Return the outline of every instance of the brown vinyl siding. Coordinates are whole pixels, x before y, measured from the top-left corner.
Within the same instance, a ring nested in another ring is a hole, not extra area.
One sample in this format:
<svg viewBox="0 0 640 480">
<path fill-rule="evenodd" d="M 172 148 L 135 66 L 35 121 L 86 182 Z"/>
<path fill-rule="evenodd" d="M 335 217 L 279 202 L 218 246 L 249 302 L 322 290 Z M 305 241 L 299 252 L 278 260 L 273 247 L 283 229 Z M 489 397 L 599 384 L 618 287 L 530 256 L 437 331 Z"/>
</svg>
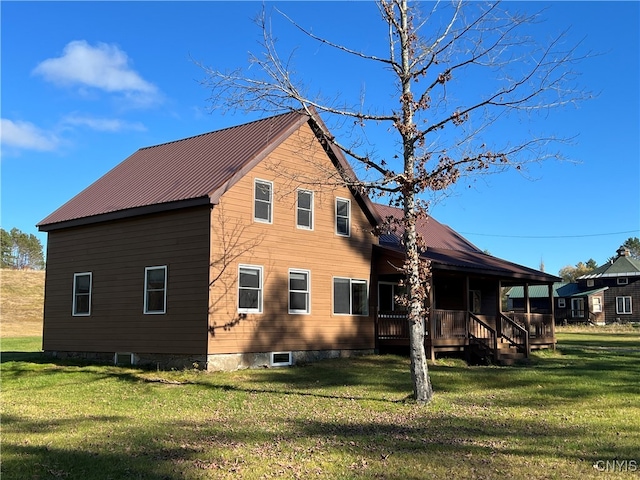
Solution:
<svg viewBox="0 0 640 480">
<path fill-rule="evenodd" d="M 372 227 L 348 188 L 327 186 L 327 172 L 335 172 L 335 168 L 305 123 L 299 132 L 295 133 L 223 195 L 212 211 L 212 268 L 211 277 L 214 281 L 211 292 L 209 354 L 300 350 L 365 349 L 374 347 L 373 307 L 369 304 L 369 316 L 336 315 L 332 313 L 332 289 L 334 277 L 365 279 L 371 291 L 370 273 L 372 244 L 376 241 L 371 233 Z M 237 314 L 237 281 L 239 264 L 262 266 L 264 272 L 263 313 L 244 315 Z M 290 269 L 308 270 L 310 274 L 310 314 L 288 314 L 288 273 Z M 271 225 L 253 221 L 253 191 L 255 178 L 273 182 L 273 216 Z M 314 191 L 313 231 L 296 227 L 296 191 L 299 187 Z M 335 235 L 335 197 L 351 199 L 351 237 Z M 318 180 L 317 184 L 307 184 L 313 178 Z"/>
<path fill-rule="evenodd" d="M 137 353 L 180 354 L 204 354 L 206 350 L 209 223 L 210 207 L 205 206 L 49 232 L 45 295 L 44 350 L 53 351 L 115 352 L 126 351 Z M 145 267 L 167 265 L 167 314 L 143 314 Z M 72 317 L 73 275 L 80 272 L 92 272 L 91 316 Z"/>
<path fill-rule="evenodd" d="M 604 293 L 604 308 L 606 323 L 612 323 L 619 322 L 623 323 L 640 321 L 640 278 L 629 276 L 627 285 L 618 285 L 616 277 L 603 279 L 603 284 L 609 287 Z M 631 297 L 632 305 L 632 314 L 621 314 L 616 311 L 616 297 Z"/>
</svg>

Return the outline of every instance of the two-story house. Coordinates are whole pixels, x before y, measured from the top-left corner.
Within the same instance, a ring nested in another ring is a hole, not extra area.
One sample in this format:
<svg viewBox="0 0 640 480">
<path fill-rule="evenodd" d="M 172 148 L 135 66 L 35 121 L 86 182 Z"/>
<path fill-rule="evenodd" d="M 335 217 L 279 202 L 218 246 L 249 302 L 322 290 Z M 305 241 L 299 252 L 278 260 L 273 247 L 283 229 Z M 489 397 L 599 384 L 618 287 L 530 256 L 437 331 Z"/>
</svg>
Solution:
<svg viewBox="0 0 640 480">
<path fill-rule="evenodd" d="M 385 236 L 381 245 L 373 230 L 389 212 L 343 182 L 355 176 L 344 156 L 321 134 L 317 124 L 305 114 L 292 112 L 237 126 L 139 150 L 39 223 L 39 229 L 48 233 L 43 338 L 43 350 L 53 355 L 168 366 L 199 364 L 212 370 L 288 364 L 320 358 L 373 352 L 384 341 L 408 341 L 399 332 L 390 335 L 388 318 L 382 331 L 378 325 L 378 311 L 393 307 L 393 296 L 398 287 L 398 272 L 388 269 L 401 255 L 396 241 Z M 442 330 L 456 336 L 454 348 L 462 348 L 470 342 L 467 311 L 493 329 L 494 348 L 500 331 L 499 293 L 501 284 L 550 284 L 558 278 L 485 255 L 457 234 L 433 221 L 423 233 L 442 232 L 425 253 L 436 271 L 432 304 L 440 308 L 442 317 L 430 323 L 425 335 L 429 349 Z M 478 316 L 490 312 L 491 320 Z"/>
<path fill-rule="evenodd" d="M 577 279 L 578 288 L 582 291 L 591 290 L 598 290 L 602 292 L 602 297 L 596 300 L 595 304 L 591 299 L 583 306 L 591 313 L 601 313 L 597 317 L 597 323 L 623 323 L 640 322 L 640 261 L 631 257 L 628 249 L 623 246 L 617 250 L 617 257 Z"/>
</svg>

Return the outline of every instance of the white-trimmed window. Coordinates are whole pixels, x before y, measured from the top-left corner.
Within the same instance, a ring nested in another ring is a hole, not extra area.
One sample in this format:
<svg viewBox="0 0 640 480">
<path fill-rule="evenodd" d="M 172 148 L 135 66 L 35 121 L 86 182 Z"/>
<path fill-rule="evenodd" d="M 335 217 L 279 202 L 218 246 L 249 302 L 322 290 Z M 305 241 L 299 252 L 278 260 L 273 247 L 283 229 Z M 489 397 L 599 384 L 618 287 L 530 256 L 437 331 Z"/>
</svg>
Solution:
<svg viewBox="0 0 640 480">
<path fill-rule="evenodd" d="M 313 230 L 313 218 L 314 196 L 313 191 L 299 189 L 297 192 L 297 200 L 296 223 L 297 227 L 303 229 Z"/>
<path fill-rule="evenodd" d="M 92 272 L 74 273 L 73 296 L 73 308 L 72 310 L 73 316 L 89 316 L 91 312 L 92 276 Z"/>
<path fill-rule="evenodd" d="M 167 284 L 167 266 L 154 266 L 152 267 L 145 267 L 145 279 L 144 314 L 166 314 Z"/>
<path fill-rule="evenodd" d="M 586 282 L 587 287 L 593 287 L 595 283 L 594 280 L 595 279 L 588 279 Z"/>
<path fill-rule="evenodd" d="M 273 182 L 257 179 L 254 182 L 254 220 L 259 222 L 268 223 L 272 223 L 273 203 L 272 201 L 273 197 Z"/>
<path fill-rule="evenodd" d="M 306 314 L 310 313 L 310 272 L 307 270 L 303 270 L 289 269 L 289 313 L 296 314 Z"/>
<path fill-rule="evenodd" d="M 617 285 L 627 285 L 628 283 L 628 278 L 626 277 L 620 277 L 618 278 L 617 279 Z"/>
<path fill-rule="evenodd" d="M 334 277 L 333 282 L 333 314 L 340 314 L 363 315 L 368 315 L 368 282 L 365 280 L 345 278 Z"/>
<path fill-rule="evenodd" d="M 566 303 L 565 298 L 559 298 L 558 301 L 558 308 L 566 308 Z"/>
<path fill-rule="evenodd" d="M 632 296 L 620 296 L 616 298 L 616 314 L 632 314 Z"/>
<path fill-rule="evenodd" d="M 341 198 L 336 198 L 336 212 L 335 210 L 336 218 L 336 234 L 343 236 L 350 236 L 350 200 Z"/>
<path fill-rule="evenodd" d="M 238 313 L 262 313 L 263 293 L 263 270 L 261 266 L 244 265 L 240 265 L 238 276 Z"/>
<path fill-rule="evenodd" d="M 601 313 L 602 311 L 602 299 L 599 297 L 592 297 L 592 312 L 597 313 Z"/>
</svg>

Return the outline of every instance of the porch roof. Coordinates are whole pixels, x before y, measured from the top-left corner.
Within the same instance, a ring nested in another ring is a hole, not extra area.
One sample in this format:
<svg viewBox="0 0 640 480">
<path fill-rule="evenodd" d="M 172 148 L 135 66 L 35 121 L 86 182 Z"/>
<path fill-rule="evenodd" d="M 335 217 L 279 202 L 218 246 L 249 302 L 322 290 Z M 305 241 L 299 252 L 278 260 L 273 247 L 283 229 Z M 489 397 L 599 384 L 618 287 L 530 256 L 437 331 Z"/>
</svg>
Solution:
<svg viewBox="0 0 640 480">
<path fill-rule="evenodd" d="M 517 264 L 477 251 L 463 251 L 428 247 L 420 257 L 431 261 L 433 270 L 462 272 L 497 277 L 508 283 L 516 284 L 524 281 L 541 284 L 553 283 L 559 281 L 559 277 L 542 272 Z M 397 257 L 405 255 L 399 246 L 380 245 L 376 247 L 384 254 Z"/>
<path fill-rule="evenodd" d="M 602 287 L 594 289 L 584 290 L 580 289 L 579 284 L 575 283 L 555 283 L 553 286 L 553 294 L 554 298 L 563 297 L 567 298 L 572 297 L 588 296 L 596 294 L 608 289 L 608 287 Z M 548 298 L 548 291 L 546 286 L 534 285 L 529 288 L 529 298 Z M 524 286 L 514 286 L 508 291 L 507 296 L 510 298 L 515 299 L 524 298 Z"/>
</svg>

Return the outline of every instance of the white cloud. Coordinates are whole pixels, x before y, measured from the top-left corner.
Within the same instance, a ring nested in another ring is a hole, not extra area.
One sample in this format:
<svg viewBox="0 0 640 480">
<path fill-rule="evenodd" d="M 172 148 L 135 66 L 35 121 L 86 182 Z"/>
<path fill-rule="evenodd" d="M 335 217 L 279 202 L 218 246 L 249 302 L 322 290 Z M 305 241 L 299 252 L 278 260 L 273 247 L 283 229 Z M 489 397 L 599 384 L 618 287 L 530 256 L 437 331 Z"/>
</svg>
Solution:
<svg viewBox="0 0 640 480">
<path fill-rule="evenodd" d="M 47 132 L 28 122 L 20 121 L 15 122 L 4 118 L 0 120 L 0 144 L 4 147 L 9 147 L 26 150 L 47 151 L 52 151 L 59 147 L 60 141 L 54 134 Z"/>
<path fill-rule="evenodd" d="M 83 40 L 69 42 L 65 47 L 62 56 L 47 59 L 36 66 L 32 73 L 42 76 L 46 80 L 59 85 L 64 85 L 96 88 L 107 92 L 124 94 L 127 99 L 133 99 L 139 104 L 147 105 L 159 100 L 160 95 L 157 86 L 143 79 L 136 71 L 131 68 L 129 57 L 115 45 L 103 43 L 92 46 Z"/>
<path fill-rule="evenodd" d="M 146 127 L 141 122 L 127 122 L 119 119 L 99 118 L 77 115 L 71 115 L 64 117 L 63 122 L 64 124 L 76 126 L 83 126 L 98 131 L 110 132 L 129 131 L 146 131 Z"/>
</svg>

